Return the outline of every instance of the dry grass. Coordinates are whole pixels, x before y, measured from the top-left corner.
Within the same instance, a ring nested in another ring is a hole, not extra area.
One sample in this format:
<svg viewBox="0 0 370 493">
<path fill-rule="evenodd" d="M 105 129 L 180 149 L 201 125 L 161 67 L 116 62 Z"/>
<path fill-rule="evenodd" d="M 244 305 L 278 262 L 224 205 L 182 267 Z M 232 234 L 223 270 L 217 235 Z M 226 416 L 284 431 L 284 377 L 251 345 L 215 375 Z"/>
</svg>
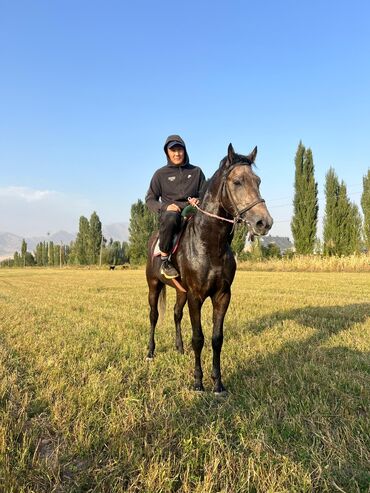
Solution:
<svg viewBox="0 0 370 493">
<path fill-rule="evenodd" d="M 238 266 L 239 270 L 266 271 L 290 271 L 313 272 L 370 272 L 370 254 L 365 254 L 361 255 L 357 255 L 341 257 L 336 256 L 328 257 L 323 257 L 316 255 L 295 255 L 290 258 L 284 258 L 280 259 L 276 258 L 240 262 Z"/>
<path fill-rule="evenodd" d="M 356 273 L 238 272 L 226 323 L 222 365 L 229 396 L 220 400 L 211 393 L 210 302 L 206 302 L 204 312 L 205 348 L 203 353 L 206 393 L 198 394 L 191 391 L 193 366 L 188 315 L 184 317 L 185 357 L 175 353 L 171 306 L 175 294 L 170 290 L 166 320 L 157 332 L 157 357 L 151 364 L 145 360 L 148 331 L 146 289 L 143 271 L 5 270 L 0 271 L 0 490 L 7 493 L 38 492 L 195 492 L 200 493 L 233 492 L 367 492 L 369 487 L 370 330 L 370 275 Z"/>
</svg>

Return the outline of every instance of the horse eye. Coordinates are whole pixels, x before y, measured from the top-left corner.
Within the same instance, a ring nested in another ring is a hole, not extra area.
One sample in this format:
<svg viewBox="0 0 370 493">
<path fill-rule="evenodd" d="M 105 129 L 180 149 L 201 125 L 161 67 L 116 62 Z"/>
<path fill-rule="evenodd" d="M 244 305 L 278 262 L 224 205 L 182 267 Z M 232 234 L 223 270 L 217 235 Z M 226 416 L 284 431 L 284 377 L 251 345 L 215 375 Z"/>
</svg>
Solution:
<svg viewBox="0 0 370 493">
<path fill-rule="evenodd" d="M 234 185 L 238 186 L 242 185 L 241 181 L 239 180 L 234 180 L 233 183 Z"/>
</svg>

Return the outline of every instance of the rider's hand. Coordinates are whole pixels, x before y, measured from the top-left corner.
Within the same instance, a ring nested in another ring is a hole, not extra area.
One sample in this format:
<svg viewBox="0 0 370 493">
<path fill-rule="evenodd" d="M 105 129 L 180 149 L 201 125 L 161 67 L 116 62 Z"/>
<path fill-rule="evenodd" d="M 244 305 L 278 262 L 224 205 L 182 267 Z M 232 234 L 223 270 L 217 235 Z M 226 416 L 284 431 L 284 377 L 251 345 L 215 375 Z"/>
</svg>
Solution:
<svg viewBox="0 0 370 493">
<path fill-rule="evenodd" d="M 188 203 L 189 201 L 190 205 L 195 206 L 199 204 L 199 199 L 197 198 L 190 198 L 192 197 L 188 198 Z"/>
<path fill-rule="evenodd" d="M 181 211 L 180 207 L 175 204 L 170 204 L 167 208 L 166 210 L 169 211 L 179 212 Z"/>
</svg>

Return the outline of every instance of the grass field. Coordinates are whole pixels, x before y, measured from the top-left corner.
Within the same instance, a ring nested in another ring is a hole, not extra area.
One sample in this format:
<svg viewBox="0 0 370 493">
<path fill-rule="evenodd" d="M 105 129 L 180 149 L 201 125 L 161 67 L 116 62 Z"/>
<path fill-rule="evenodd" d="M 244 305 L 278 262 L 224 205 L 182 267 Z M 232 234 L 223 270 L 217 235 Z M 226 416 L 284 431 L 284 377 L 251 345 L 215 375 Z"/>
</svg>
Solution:
<svg viewBox="0 0 370 493">
<path fill-rule="evenodd" d="M 7 493 L 38 492 L 194 492 L 198 493 L 370 492 L 370 277 L 369 273 L 238 272 L 233 288 L 233 296 L 225 324 L 225 338 L 222 358 L 223 380 L 229 391 L 227 397 L 215 397 L 211 391 L 211 304 L 206 301 L 203 318 L 206 341 L 203 356 L 206 392 L 200 394 L 192 392 L 193 356 L 190 344 L 189 318 L 186 311 L 183 326 L 186 353 L 183 357 L 175 352 L 172 318 L 173 290 L 168 291 L 166 319 L 157 331 L 157 353 L 154 362 L 145 361 L 148 333 L 147 290 L 143 271 L 118 271 L 2 269 L 0 276 L 0 491 Z"/>
</svg>

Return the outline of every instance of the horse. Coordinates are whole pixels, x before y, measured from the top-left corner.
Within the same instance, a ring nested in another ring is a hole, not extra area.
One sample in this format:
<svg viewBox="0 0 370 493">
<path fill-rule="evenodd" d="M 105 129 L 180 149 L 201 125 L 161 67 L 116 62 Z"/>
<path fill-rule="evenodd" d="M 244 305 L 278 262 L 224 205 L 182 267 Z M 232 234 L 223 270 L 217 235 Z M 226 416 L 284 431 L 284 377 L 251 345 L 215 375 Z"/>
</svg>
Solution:
<svg viewBox="0 0 370 493">
<path fill-rule="evenodd" d="M 159 316 L 164 310 L 166 284 L 176 288 L 176 302 L 174 308 L 174 319 L 176 331 L 176 347 L 180 354 L 184 352 L 181 327 L 184 306 L 187 301 L 192 329 L 192 346 L 195 358 L 194 379 L 194 391 L 204 391 L 201 355 L 204 342 L 201 320 L 201 309 L 206 298 L 211 297 L 213 309 L 213 327 L 212 340 L 213 358 L 212 377 L 214 384 L 213 390 L 217 395 L 227 391 L 222 383 L 220 358 L 223 341 L 223 323 L 231 298 L 231 286 L 235 275 L 236 263 L 230 245 L 235 224 L 242 222 L 246 223 L 251 236 L 265 235 L 271 228 L 273 221 L 259 192 L 260 178 L 254 173 L 253 166 L 257 153 L 257 147 L 248 155 L 237 154 L 230 143 L 225 159 L 221 161 L 218 169 L 207 183 L 198 206 L 199 211 L 188 221 L 175 254 L 172 255 L 172 263 L 180 274 L 175 283 L 165 278 L 160 272 L 161 258 L 152 256 L 158 234 L 153 234 L 148 243 L 148 257 L 146 269 L 146 275 L 149 291 L 148 297 L 150 308 L 150 333 L 147 359 L 153 359 L 155 348 L 155 329 Z"/>
</svg>

